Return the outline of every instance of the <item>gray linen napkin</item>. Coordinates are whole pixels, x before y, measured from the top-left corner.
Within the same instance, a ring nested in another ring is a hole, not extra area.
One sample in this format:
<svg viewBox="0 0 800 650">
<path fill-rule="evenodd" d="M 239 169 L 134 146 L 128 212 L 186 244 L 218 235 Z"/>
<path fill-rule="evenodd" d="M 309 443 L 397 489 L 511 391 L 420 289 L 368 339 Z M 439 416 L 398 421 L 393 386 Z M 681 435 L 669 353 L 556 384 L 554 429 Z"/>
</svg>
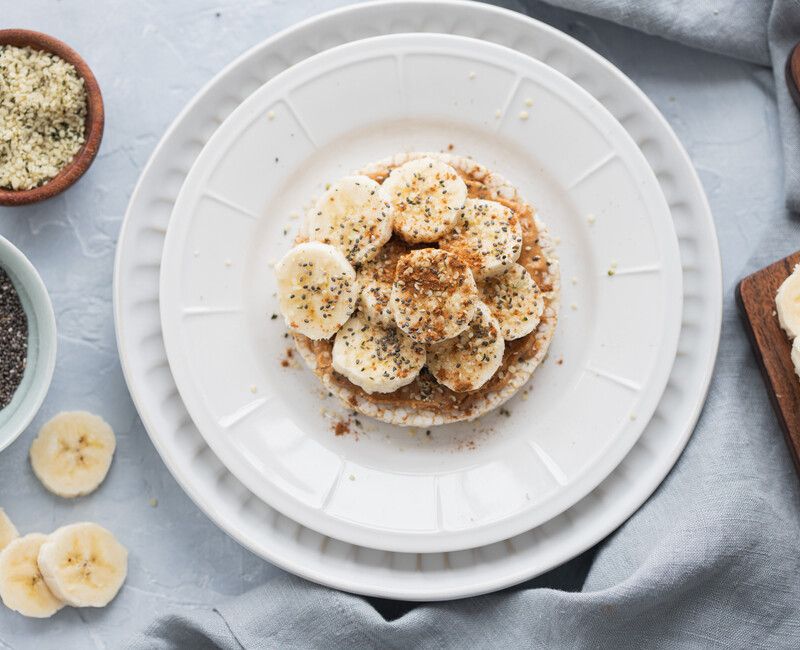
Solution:
<svg viewBox="0 0 800 650">
<path fill-rule="evenodd" d="M 780 122 L 783 139 L 783 150 L 785 170 L 784 179 L 787 207 L 794 212 L 800 212 L 800 124 L 796 107 L 790 97 L 784 79 L 784 68 L 791 49 L 800 39 L 800 2 L 796 0 L 543 0 L 549 3 L 621 23 L 648 33 L 689 45 L 759 64 L 772 66 L 775 78 Z"/>
<path fill-rule="evenodd" d="M 362 648 L 529 647 L 612 648 L 673 647 L 800 648 L 800 489 L 733 304 L 733 278 L 727 277 L 721 348 L 709 398 L 692 440 L 673 471 L 652 498 L 600 547 L 525 585 L 493 595 L 415 607 L 378 603 L 284 576 L 212 610 L 179 610 L 166 612 L 130 642 L 133 648 Z M 783 83 L 783 64 L 794 39 L 800 39 L 800 3 L 796 0 L 643 1 L 629 0 L 549 0 L 556 4 L 593 14 L 678 41 L 774 67 L 785 156 L 788 205 L 800 209 L 800 114 L 794 112 Z M 797 225 L 775 210 L 774 200 L 765 213 L 751 216 L 769 223 L 758 241 L 748 242 L 750 261 L 734 265 L 737 274 L 751 271 L 796 247 L 800 237 Z M 389 618 L 378 612 L 395 609 Z"/>
</svg>

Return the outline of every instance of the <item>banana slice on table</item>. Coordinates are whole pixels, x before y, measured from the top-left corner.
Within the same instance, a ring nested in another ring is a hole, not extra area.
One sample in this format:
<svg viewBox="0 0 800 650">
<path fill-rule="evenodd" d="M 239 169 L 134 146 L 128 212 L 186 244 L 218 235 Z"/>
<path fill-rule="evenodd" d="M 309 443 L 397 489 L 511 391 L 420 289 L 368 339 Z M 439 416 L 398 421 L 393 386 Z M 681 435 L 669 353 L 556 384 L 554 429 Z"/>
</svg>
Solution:
<svg viewBox="0 0 800 650">
<path fill-rule="evenodd" d="M 524 337 L 535 329 L 539 323 L 544 309 L 544 301 L 539 287 L 525 267 L 516 263 L 503 274 L 486 279 L 479 286 L 482 299 L 499 323 L 504 340 L 513 340 Z"/>
<path fill-rule="evenodd" d="M 409 243 L 428 243 L 437 241 L 454 227 L 467 197 L 467 186 L 454 168 L 438 160 L 426 157 L 410 161 L 392 170 L 382 185 L 384 196 L 393 208 L 394 220 L 394 231 Z"/>
<path fill-rule="evenodd" d="M 467 329 L 456 338 L 432 345 L 428 349 L 427 365 L 431 373 L 438 382 L 457 392 L 466 392 L 476 390 L 485 384 L 501 366 L 505 349 L 505 344 L 498 321 L 493 317 L 488 307 L 480 301 L 477 306 L 477 313 Z"/>
<path fill-rule="evenodd" d="M 275 267 L 278 289 L 280 309 L 289 328 L 315 340 L 330 338 L 348 319 L 356 307 L 359 294 L 355 271 L 342 252 L 330 245 L 315 241 L 300 244 L 289 250 Z"/>
<path fill-rule="evenodd" d="M 380 184 L 366 176 L 350 176 L 342 179 L 331 185 L 317 201 L 308 218 L 308 233 L 311 239 L 335 246 L 343 253 L 352 264 L 359 264 L 374 258 L 385 243 L 391 238 L 392 230 L 391 205 L 384 199 Z"/>
<path fill-rule="evenodd" d="M 790 338 L 794 338 L 800 335 L 800 264 L 794 268 L 793 272 L 781 285 L 776 296 L 776 308 L 780 324 Z"/>
<path fill-rule="evenodd" d="M 414 341 L 392 326 L 386 327 L 369 321 L 361 314 L 357 312 L 336 334 L 332 352 L 332 364 L 334 369 L 368 393 L 390 393 L 412 382 L 425 364 L 426 354 L 424 346 Z"/>
<path fill-rule="evenodd" d="M 399 328 L 417 342 L 428 344 L 457 336 L 467 328 L 474 315 L 479 298 L 476 283 L 467 264 L 453 254 L 439 249 L 427 248 L 413 251 L 403 256 L 397 264 L 396 275 L 391 294 L 391 305 L 396 323 Z"/>
<path fill-rule="evenodd" d="M 103 607 L 115 597 L 126 578 L 128 551 L 116 539 L 112 533 L 95 523 L 76 523 L 59 528 L 53 532 L 41 546 L 38 555 L 38 564 L 45 581 L 51 592 L 66 603 L 78 607 Z"/>
<path fill-rule="evenodd" d="M 10 542 L 19 537 L 18 531 L 3 509 L 0 507 L 0 551 L 2 551 Z"/>
<path fill-rule="evenodd" d="M 84 411 L 59 413 L 42 427 L 30 448 L 30 460 L 34 473 L 49 491 L 59 496 L 70 498 L 89 494 L 99 486 L 107 475 L 115 449 L 116 442 L 113 430 L 101 417 Z"/>
<path fill-rule="evenodd" d="M 31 533 L 10 542 L 0 554 L 0 597 L 5 606 L 25 616 L 37 618 L 48 618 L 58 611 L 64 606 L 64 602 L 54 595 L 47 585 L 38 565 L 38 558 L 41 546 L 49 539 L 45 534 Z"/>
<path fill-rule="evenodd" d="M 496 201 L 477 199 L 468 199 L 460 219 L 453 230 L 439 242 L 440 248 L 450 251 L 467 261 L 476 279 L 480 279 L 500 274 L 509 268 L 520 256 L 523 240 L 522 226 L 512 210 Z"/>
</svg>

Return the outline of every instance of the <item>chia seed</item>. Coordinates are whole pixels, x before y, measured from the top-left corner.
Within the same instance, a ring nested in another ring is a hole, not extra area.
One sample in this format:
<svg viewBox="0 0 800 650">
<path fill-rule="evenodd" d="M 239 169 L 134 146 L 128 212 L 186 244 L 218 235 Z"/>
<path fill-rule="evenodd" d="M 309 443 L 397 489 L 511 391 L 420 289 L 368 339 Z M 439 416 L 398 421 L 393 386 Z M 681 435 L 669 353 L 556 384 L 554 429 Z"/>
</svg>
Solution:
<svg viewBox="0 0 800 650">
<path fill-rule="evenodd" d="M 6 272 L 0 267 L 0 409 L 5 408 L 11 401 L 22 380 L 27 365 L 28 331 L 28 322 L 17 291 Z"/>
</svg>

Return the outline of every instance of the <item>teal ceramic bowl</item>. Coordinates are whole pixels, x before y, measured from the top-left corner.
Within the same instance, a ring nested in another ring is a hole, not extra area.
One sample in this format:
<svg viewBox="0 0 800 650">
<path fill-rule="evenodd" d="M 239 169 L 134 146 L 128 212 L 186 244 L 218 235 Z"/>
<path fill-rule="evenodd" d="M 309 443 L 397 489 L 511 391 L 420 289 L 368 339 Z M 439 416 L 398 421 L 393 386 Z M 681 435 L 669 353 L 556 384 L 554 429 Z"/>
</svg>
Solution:
<svg viewBox="0 0 800 650">
<path fill-rule="evenodd" d="M 5 238 L 0 237 L 0 266 L 9 276 L 16 289 L 28 319 L 28 342 L 27 365 L 23 378 L 10 403 L 0 411 L 0 452 L 12 443 L 26 428 L 38 411 L 46 395 L 51 382 L 55 366 L 57 342 L 55 318 L 49 295 L 41 277 L 27 258 Z"/>
</svg>

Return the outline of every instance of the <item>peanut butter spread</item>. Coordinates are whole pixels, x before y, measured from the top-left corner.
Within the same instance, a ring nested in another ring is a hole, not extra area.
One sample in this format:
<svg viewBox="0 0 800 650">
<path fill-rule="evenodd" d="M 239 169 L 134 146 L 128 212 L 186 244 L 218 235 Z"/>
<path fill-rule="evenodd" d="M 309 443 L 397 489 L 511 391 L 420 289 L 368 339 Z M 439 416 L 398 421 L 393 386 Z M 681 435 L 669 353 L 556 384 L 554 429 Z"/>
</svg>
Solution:
<svg viewBox="0 0 800 650">
<path fill-rule="evenodd" d="M 382 407 L 421 410 L 448 415 L 468 416 L 485 395 L 502 389 L 509 381 L 512 375 L 509 371 L 514 364 L 526 361 L 536 356 L 541 345 L 546 345 L 548 340 L 537 337 L 538 328 L 522 338 L 506 342 L 502 364 L 499 369 L 480 389 L 469 392 L 456 392 L 437 382 L 425 367 L 413 382 L 391 393 L 367 393 L 333 370 L 331 355 L 334 339 L 313 341 L 295 332 L 294 337 L 312 350 L 316 358 L 316 373 L 343 387 L 352 395 L 351 402 L 354 407 L 357 399 L 366 400 Z M 523 234 L 522 249 L 517 262 L 528 270 L 544 295 L 545 311 L 550 307 L 553 276 L 549 271 L 549 265 L 541 246 L 532 208 L 526 204 L 499 196 L 484 183 L 459 169 L 459 173 L 467 185 L 469 198 L 495 201 L 509 208 L 521 225 Z M 394 234 L 376 259 L 359 271 L 371 278 L 388 282 L 394 280 L 394 270 L 400 257 L 409 251 L 419 249 L 420 245 L 410 245 Z M 369 175 L 381 184 L 386 178 L 385 173 Z M 434 242 L 426 248 L 438 248 Z"/>
</svg>

